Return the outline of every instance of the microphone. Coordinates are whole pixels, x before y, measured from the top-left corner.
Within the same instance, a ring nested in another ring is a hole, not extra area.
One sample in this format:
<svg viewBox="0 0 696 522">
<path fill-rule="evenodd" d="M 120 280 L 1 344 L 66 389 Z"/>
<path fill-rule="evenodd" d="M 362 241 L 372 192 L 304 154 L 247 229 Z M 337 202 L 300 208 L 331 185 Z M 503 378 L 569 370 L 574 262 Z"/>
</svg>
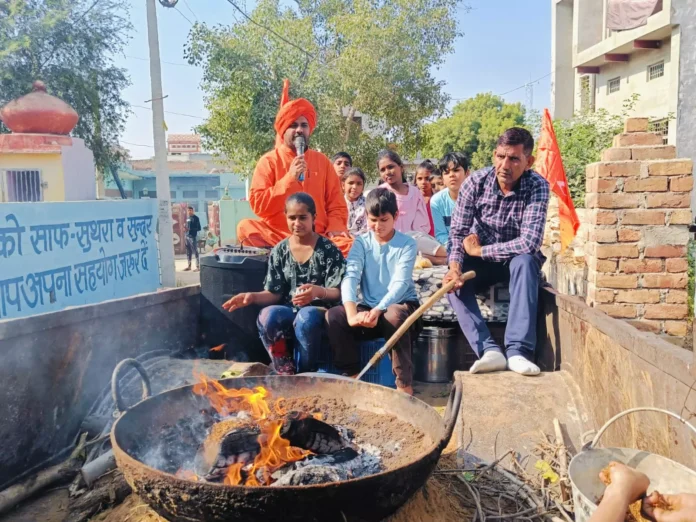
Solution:
<svg viewBox="0 0 696 522">
<path fill-rule="evenodd" d="M 304 136 L 300 135 L 294 139 L 294 145 L 298 156 L 303 156 L 306 148 L 306 144 Z M 299 181 L 304 181 L 304 172 L 300 174 Z"/>
</svg>

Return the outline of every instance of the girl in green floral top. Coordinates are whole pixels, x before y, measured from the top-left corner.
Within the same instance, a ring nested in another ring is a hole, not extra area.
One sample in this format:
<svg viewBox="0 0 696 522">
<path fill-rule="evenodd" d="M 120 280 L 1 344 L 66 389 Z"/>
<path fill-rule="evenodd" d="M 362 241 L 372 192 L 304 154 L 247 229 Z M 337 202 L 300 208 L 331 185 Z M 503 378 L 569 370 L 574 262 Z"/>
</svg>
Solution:
<svg viewBox="0 0 696 522">
<path fill-rule="evenodd" d="M 299 191 L 286 199 L 285 212 L 291 236 L 274 247 L 270 255 L 264 291 L 238 294 L 225 303 L 222 307 L 230 312 L 247 305 L 253 304 L 264 306 L 259 315 L 257 324 L 262 342 L 270 354 L 275 370 L 282 374 L 293 374 L 297 372 L 316 371 L 318 354 L 325 329 L 324 312 L 340 300 L 340 286 L 345 270 L 345 259 L 334 243 L 314 232 L 315 203 L 308 194 Z"/>
</svg>

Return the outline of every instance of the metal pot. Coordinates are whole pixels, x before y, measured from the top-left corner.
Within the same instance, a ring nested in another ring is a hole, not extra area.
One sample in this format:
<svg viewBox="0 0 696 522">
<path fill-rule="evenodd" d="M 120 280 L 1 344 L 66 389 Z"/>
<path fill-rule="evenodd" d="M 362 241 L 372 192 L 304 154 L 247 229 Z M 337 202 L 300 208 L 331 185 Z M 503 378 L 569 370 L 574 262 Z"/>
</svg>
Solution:
<svg viewBox="0 0 696 522">
<path fill-rule="evenodd" d="M 181 387 L 144 400 L 125 412 L 112 427 L 111 440 L 117 464 L 136 493 L 158 513 L 172 522 L 204 521 L 209 522 L 329 521 L 338 520 L 379 521 L 395 511 L 425 483 L 450 439 L 455 425 L 462 394 L 459 384 L 452 388 L 444 420 L 433 408 L 419 400 L 388 388 L 352 380 L 296 376 L 292 377 L 268 376 L 222 380 L 223 385 L 234 388 L 264 386 L 277 397 L 319 397 L 323 399 L 338 399 L 361 410 L 392 415 L 415 426 L 423 432 L 427 449 L 413 455 L 413 460 L 403 466 L 358 479 L 312 486 L 266 487 L 228 486 L 220 484 L 190 481 L 148 466 L 138 460 L 143 449 L 157 442 L 164 427 L 180 419 L 196 415 L 209 404 L 206 398 L 192 394 L 192 386 Z"/>
<path fill-rule="evenodd" d="M 461 338 L 459 328 L 451 327 L 438 327 L 428 326 L 423 329 L 416 341 L 413 352 L 414 366 L 414 378 L 418 381 L 432 383 L 450 382 L 455 371 L 463 369 L 460 364 L 460 350 L 466 349 L 465 343 L 460 343 Z"/>
</svg>

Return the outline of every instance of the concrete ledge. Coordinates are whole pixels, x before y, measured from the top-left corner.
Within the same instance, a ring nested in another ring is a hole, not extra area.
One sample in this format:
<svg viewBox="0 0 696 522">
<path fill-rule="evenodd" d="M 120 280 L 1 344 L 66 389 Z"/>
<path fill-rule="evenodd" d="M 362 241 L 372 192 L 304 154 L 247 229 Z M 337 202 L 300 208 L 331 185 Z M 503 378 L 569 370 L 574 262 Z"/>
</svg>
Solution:
<svg viewBox="0 0 696 522">
<path fill-rule="evenodd" d="M 158 305 L 198 295 L 200 294 L 200 285 L 193 285 L 184 287 L 159 290 L 155 292 L 145 293 L 125 298 L 106 301 L 101 303 L 69 308 L 63 310 L 21 318 L 4 320 L 0 321 L 0 341 L 27 334 L 36 333 L 50 329 L 96 319 L 103 317 Z"/>
</svg>

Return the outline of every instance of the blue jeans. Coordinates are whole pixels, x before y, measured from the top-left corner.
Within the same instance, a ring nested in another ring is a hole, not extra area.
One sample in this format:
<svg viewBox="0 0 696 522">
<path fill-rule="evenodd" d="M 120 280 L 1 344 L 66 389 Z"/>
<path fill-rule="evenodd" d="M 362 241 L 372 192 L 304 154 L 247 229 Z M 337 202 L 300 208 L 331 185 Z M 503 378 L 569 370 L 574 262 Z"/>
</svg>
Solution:
<svg viewBox="0 0 696 522">
<path fill-rule="evenodd" d="M 505 352 L 507 357 L 521 355 L 533 362 L 536 343 L 536 327 L 540 278 L 540 264 L 532 255 L 523 254 L 516 256 L 507 263 L 486 262 L 478 258 L 466 258 L 462 264 L 462 273 L 473 269 L 476 273 L 476 278 L 466 282 L 460 290 L 448 295 L 449 301 L 456 314 L 461 329 L 473 349 L 480 358 L 487 350 L 502 351 L 493 338 L 481 314 L 475 295 L 475 290 L 489 287 L 498 282 L 509 283 L 510 304 L 505 334 Z"/>
<path fill-rule="evenodd" d="M 291 307 L 282 305 L 273 305 L 262 309 L 257 320 L 257 324 L 261 340 L 271 357 L 275 369 L 280 373 L 288 374 L 317 371 L 317 363 L 323 335 L 325 331 L 325 310 L 314 306 L 305 306 L 295 313 Z"/>
</svg>

